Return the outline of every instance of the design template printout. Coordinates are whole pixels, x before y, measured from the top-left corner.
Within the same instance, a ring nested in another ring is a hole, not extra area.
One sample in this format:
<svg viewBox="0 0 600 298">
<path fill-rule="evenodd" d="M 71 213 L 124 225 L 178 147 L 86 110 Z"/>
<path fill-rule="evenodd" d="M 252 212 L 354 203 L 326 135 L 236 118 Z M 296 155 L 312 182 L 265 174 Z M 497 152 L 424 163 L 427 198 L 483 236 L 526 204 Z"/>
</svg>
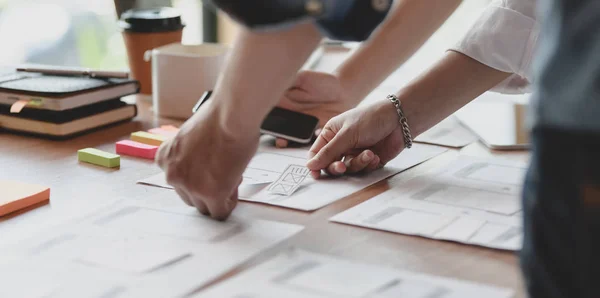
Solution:
<svg viewBox="0 0 600 298">
<path fill-rule="evenodd" d="M 190 293 L 259 253 L 292 236 L 302 230 L 301 226 L 262 220 L 243 219 L 235 216 L 224 222 L 214 221 L 198 213 L 195 209 L 181 204 L 181 208 L 156 208 L 118 203 L 77 221 L 59 225 L 43 232 L 23 239 L 2 249 L 0 255 L 20 257 L 28 262 L 18 261 L 12 266 L 0 263 L 0 297 L 179 297 Z"/>
<path fill-rule="evenodd" d="M 448 298 L 507 298 L 513 295 L 511 290 L 428 275 L 408 272 L 386 267 L 365 264 L 299 250 L 291 250 L 239 275 L 197 294 L 193 298 L 277 298 L 281 297 L 292 298 Z"/>
<path fill-rule="evenodd" d="M 449 165 L 431 174 L 421 176 L 405 182 L 369 200 L 331 218 L 332 221 L 342 223 L 405 234 L 459 242 L 506 250 L 519 250 L 522 245 L 522 218 L 520 196 L 526 169 L 525 163 L 496 159 L 484 159 L 462 156 Z"/>
<path fill-rule="evenodd" d="M 269 191 L 269 185 L 278 179 L 290 165 L 305 165 L 307 161 L 308 151 L 304 149 L 293 148 L 281 149 L 265 146 L 261 146 L 243 174 L 243 181 L 239 189 L 239 196 L 241 200 L 258 202 L 307 211 L 316 210 L 365 188 L 384 179 L 428 160 L 447 151 L 446 148 L 422 144 L 414 144 L 412 148 L 405 150 L 395 159 L 391 161 L 382 169 L 373 172 L 367 175 L 338 177 L 315 180 L 310 176 L 305 178 L 293 194 L 289 195 L 276 194 Z M 138 181 L 138 183 L 152 185 L 167 188 L 173 188 L 165 182 L 164 174 L 160 173 L 147 179 Z"/>
</svg>

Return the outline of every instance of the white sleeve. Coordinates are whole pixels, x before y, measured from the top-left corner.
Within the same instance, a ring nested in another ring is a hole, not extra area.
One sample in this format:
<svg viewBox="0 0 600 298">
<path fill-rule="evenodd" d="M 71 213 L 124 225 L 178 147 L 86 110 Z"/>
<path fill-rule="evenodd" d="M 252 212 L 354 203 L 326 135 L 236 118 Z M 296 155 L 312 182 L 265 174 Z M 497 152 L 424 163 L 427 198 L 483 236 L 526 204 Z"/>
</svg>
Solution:
<svg viewBox="0 0 600 298">
<path fill-rule="evenodd" d="M 494 91 L 506 93 L 523 93 L 530 92 L 530 87 L 532 80 L 532 73 L 531 64 L 539 33 L 539 25 L 536 19 L 536 0 L 493 0 L 462 39 L 450 50 L 462 53 L 488 66 L 504 72 L 513 73 L 511 77 L 492 89 Z"/>
</svg>

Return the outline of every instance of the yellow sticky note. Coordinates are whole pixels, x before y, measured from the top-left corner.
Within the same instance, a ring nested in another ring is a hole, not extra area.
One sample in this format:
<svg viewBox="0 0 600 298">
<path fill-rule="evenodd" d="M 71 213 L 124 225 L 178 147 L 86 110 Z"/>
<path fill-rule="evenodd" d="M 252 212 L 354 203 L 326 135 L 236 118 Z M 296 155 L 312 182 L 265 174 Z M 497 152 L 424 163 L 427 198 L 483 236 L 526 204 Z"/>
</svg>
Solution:
<svg viewBox="0 0 600 298">
<path fill-rule="evenodd" d="M 50 195 L 50 189 L 44 186 L 13 181 L 0 180 L 0 217 L 45 201 L 49 201 Z"/>
<path fill-rule="evenodd" d="M 158 135 L 142 131 L 137 131 L 139 132 L 132 133 L 131 136 L 131 140 L 134 141 L 150 145 L 160 146 L 167 138 L 166 136 Z"/>
</svg>

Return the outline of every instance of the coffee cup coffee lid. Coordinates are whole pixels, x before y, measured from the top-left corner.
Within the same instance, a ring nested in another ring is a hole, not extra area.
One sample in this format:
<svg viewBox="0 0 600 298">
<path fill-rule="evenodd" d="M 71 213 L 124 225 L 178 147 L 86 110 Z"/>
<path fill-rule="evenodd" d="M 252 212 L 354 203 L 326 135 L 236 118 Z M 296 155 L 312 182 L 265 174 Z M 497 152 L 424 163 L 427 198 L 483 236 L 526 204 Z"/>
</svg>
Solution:
<svg viewBox="0 0 600 298">
<path fill-rule="evenodd" d="M 121 17 L 119 24 L 122 29 L 127 32 L 141 32 L 145 33 L 174 31 L 183 29 L 185 25 L 183 23 L 179 11 L 173 8 L 167 7 L 156 7 L 158 8 L 140 9 L 132 9 L 124 12 Z"/>
</svg>

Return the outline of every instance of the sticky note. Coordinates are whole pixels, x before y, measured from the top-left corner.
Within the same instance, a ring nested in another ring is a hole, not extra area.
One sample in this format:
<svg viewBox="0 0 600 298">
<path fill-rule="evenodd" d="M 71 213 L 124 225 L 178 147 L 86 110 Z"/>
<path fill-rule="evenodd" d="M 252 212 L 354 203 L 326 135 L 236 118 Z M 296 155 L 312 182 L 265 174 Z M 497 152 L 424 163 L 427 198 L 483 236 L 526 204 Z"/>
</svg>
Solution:
<svg viewBox="0 0 600 298">
<path fill-rule="evenodd" d="M 50 188 L 44 186 L 13 181 L 0 180 L 0 217 L 45 201 L 49 201 L 50 195 Z"/>
<path fill-rule="evenodd" d="M 162 125 L 160 128 L 160 129 L 170 131 L 175 131 L 175 132 L 179 131 L 179 128 L 175 127 L 177 126 L 169 125 Z"/>
<path fill-rule="evenodd" d="M 116 153 L 119 154 L 137 157 L 149 159 L 154 159 L 159 146 L 149 145 L 133 141 L 127 140 L 123 140 L 116 143 Z"/>
<path fill-rule="evenodd" d="M 120 166 L 120 156 L 116 154 L 109 153 L 104 151 L 93 148 L 85 148 L 87 149 L 82 149 L 78 151 L 78 157 L 79 161 L 94 164 L 100 166 L 111 168 L 118 167 Z"/>
<path fill-rule="evenodd" d="M 24 107 L 28 105 L 29 101 L 30 100 L 19 100 L 17 101 L 11 105 L 10 112 L 11 113 L 20 113 L 23 109 Z"/>
<path fill-rule="evenodd" d="M 171 130 L 167 130 L 160 128 L 154 128 L 149 130 L 148 131 L 148 132 L 156 135 L 159 135 L 167 137 L 172 137 L 176 135 L 177 133 L 177 131 Z"/>
<path fill-rule="evenodd" d="M 148 132 L 140 131 L 131 134 L 131 140 L 134 141 L 150 145 L 160 146 L 167 138 L 167 137 L 150 133 Z"/>
</svg>

